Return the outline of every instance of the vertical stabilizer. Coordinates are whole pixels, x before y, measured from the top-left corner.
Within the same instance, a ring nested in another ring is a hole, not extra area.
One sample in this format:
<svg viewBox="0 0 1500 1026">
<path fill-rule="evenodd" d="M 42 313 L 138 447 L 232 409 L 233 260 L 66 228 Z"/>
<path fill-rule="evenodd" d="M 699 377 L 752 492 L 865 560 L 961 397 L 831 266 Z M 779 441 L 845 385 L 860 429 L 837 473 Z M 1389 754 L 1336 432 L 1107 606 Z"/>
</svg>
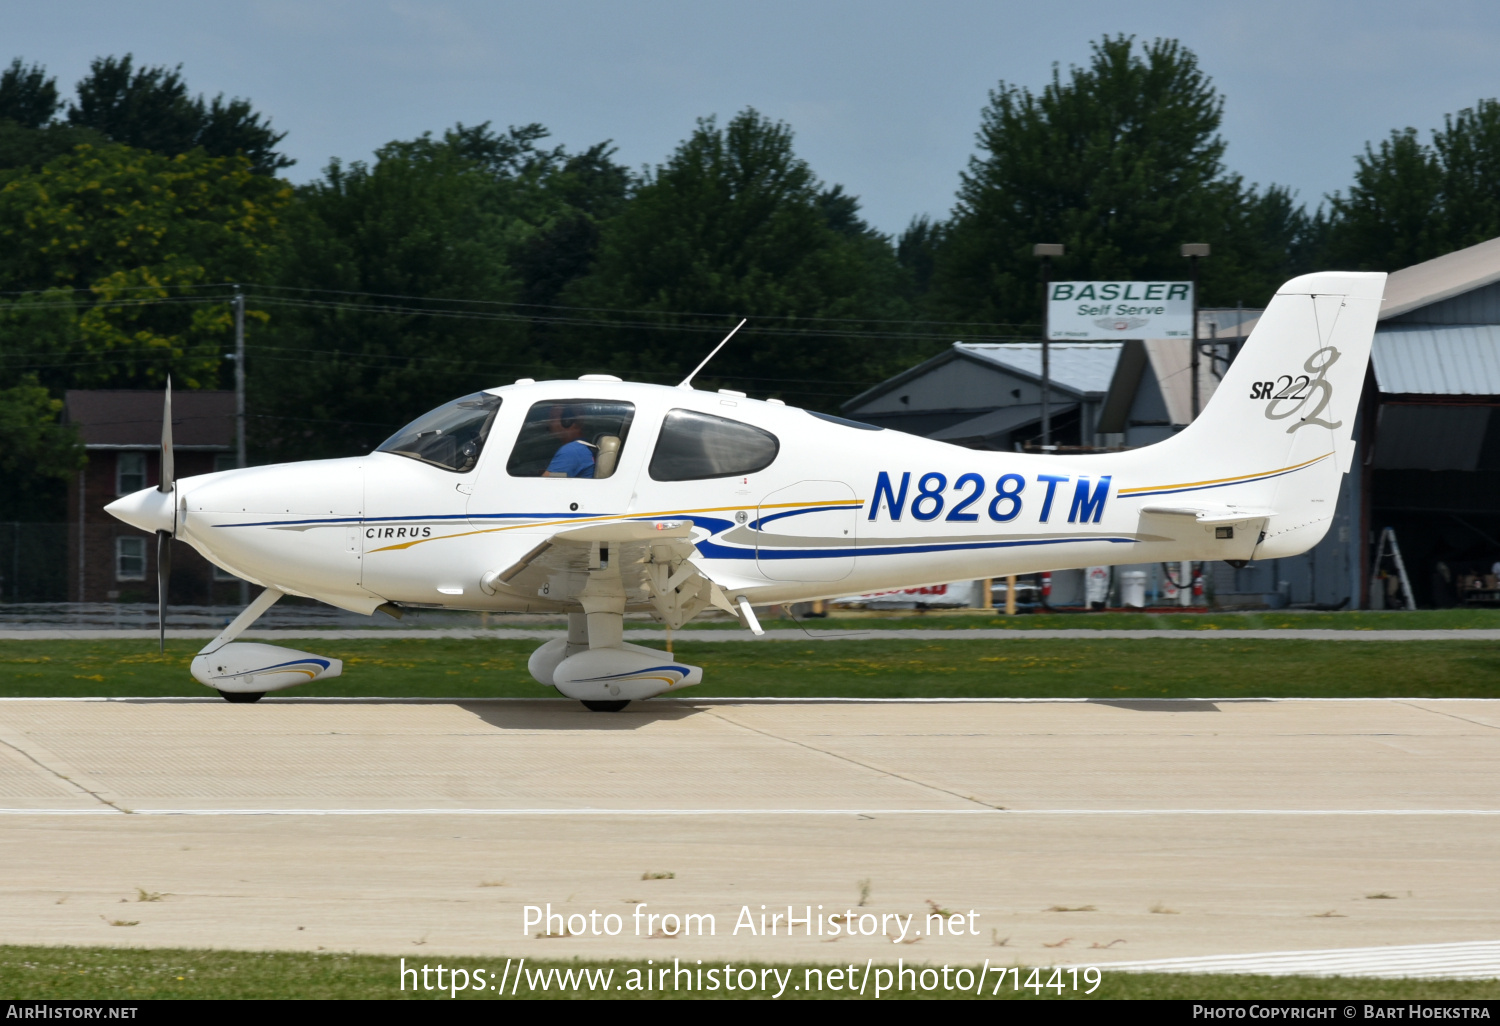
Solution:
<svg viewBox="0 0 1500 1026">
<path fill-rule="evenodd" d="M 1326 272 L 1294 278 L 1280 288 L 1200 417 L 1174 439 L 1177 459 L 1200 470 L 1204 478 L 1237 482 L 1219 495 L 1274 509 L 1255 557 L 1272 558 L 1305 551 L 1322 538 L 1332 520 L 1342 476 L 1352 465 L 1355 447 L 1353 433 L 1386 277 L 1383 273 Z"/>
<path fill-rule="evenodd" d="M 1212 447 L 1218 460 L 1244 464 L 1248 473 L 1332 454 L 1341 473 L 1351 466 L 1354 448 L 1353 430 L 1386 277 L 1384 273 L 1325 272 L 1298 277 L 1281 286 L 1200 418 L 1178 436 L 1189 448 Z"/>
</svg>

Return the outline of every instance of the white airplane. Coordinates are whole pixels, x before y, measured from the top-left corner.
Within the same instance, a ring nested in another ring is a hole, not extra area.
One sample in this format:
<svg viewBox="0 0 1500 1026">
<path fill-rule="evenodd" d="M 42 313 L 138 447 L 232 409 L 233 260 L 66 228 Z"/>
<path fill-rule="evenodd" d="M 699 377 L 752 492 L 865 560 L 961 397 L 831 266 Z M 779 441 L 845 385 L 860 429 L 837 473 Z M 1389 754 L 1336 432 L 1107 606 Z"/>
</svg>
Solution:
<svg viewBox="0 0 1500 1026">
<path fill-rule="evenodd" d="M 235 639 L 284 594 L 301 595 L 362 614 L 416 608 L 568 613 L 568 634 L 543 644 L 528 661 L 535 680 L 600 711 L 700 683 L 703 670 L 623 639 L 623 614 L 646 611 L 675 630 L 712 605 L 761 634 L 752 606 L 1063 568 L 1158 561 L 1271 559 L 1305 552 L 1325 535 L 1354 452 L 1352 433 L 1386 275 L 1376 273 L 1318 273 L 1283 284 L 1198 420 L 1166 441 L 1126 452 L 1066 456 L 977 451 L 726 391 L 629 383 L 603 374 L 565 381 L 522 380 L 455 400 L 412 422 L 367 456 L 246 468 L 173 481 L 169 390 L 160 486 L 117 499 L 106 510 L 131 525 L 157 533 L 163 607 L 169 538 L 185 540 L 213 563 L 266 589 L 192 663 L 193 676 L 231 701 L 256 701 L 266 692 L 339 675 L 339 660 Z"/>
</svg>

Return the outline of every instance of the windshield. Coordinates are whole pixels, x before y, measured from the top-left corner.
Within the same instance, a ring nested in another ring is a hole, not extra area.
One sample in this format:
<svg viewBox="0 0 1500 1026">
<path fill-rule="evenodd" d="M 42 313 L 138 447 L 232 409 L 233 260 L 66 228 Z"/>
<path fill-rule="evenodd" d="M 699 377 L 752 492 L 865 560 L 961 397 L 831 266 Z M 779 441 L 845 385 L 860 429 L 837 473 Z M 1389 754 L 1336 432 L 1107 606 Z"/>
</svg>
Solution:
<svg viewBox="0 0 1500 1026">
<path fill-rule="evenodd" d="M 502 401 L 500 397 L 480 392 L 446 404 L 413 421 L 381 444 L 376 450 L 412 458 L 450 471 L 462 473 L 473 469 L 483 448 L 492 423 Z"/>
</svg>

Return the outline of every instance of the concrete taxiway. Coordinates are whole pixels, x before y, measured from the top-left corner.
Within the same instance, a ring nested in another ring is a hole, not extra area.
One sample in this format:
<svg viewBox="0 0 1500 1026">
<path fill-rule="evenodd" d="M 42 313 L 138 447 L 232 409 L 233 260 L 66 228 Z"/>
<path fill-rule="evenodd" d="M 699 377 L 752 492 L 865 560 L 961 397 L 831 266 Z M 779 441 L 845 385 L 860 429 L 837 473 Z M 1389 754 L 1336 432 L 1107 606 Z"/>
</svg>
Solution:
<svg viewBox="0 0 1500 1026">
<path fill-rule="evenodd" d="M 0 942 L 357 950 L 422 960 L 466 954 L 472 963 L 505 956 L 716 960 L 910 961 L 1081 965 L 1250 953 L 1459 944 L 1499 953 L 1500 911 L 1500 700 L 772 702 L 661 700 L 602 715 L 564 701 L 362 702 L 270 699 L 250 707 L 209 700 L 6 700 L 0 713 Z M 619 935 L 545 937 L 545 926 L 525 926 L 525 907 L 550 905 L 554 913 L 621 917 Z M 825 917 L 850 912 L 862 936 L 785 934 L 786 906 Z M 670 937 L 658 919 L 636 934 L 635 910 L 714 916 L 714 936 Z M 928 932 L 934 908 L 964 915 L 958 936 Z M 760 934 L 762 907 L 783 917 L 774 936 Z"/>
<path fill-rule="evenodd" d="M 756 635 L 743 628 L 699 628 L 676 632 L 676 640 L 695 643 L 817 641 L 964 640 L 1191 640 L 1363 642 L 1461 641 L 1500 642 L 1500 629 L 1261 629 L 1123 629 L 1085 628 L 1069 629 L 985 628 L 936 629 L 916 628 L 864 628 L 852 626 L 834 630 L 773 628 Z M 271 641 L 299 639 L 350 640 L 452 639 L 457 640 L 549 640 L 561 636 L 561 628 L 310 628 L 280 627 L 244 631 L 241 638 Z M 156 628 L 0 629 L 0 641 L 46 641 L 157 640 Z M 218 635 L 218 629 L 167 628 L 165 638 L 177 640 L 208 640 Z M 629 628 L 626 635 L 634 642 L 660 642 L 670 640 L 669 632 L 661 629 Z"/>
</svg>

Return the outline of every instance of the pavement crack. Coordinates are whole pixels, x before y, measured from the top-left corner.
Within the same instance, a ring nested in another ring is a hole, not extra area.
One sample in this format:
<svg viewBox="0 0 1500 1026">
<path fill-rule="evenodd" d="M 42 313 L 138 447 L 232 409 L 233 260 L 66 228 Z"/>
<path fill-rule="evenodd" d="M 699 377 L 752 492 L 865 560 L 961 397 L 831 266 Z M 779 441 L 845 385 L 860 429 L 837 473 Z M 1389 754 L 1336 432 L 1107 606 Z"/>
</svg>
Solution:
<svg viewBox="0 0 1500 1026">
<path fill-rule="evenodd" d="M 932 791 L 989 809 L 1002 810 L 1004 806 L 983 801 L 975 797 L 881 766 L 875 765 L 847 755 L 765 730 L 733 719 L 716 709 L 710 708 L 704 712 L 738 728 L 833 758 L 870 771 L 898 779 Z"/>
<path fill-rule="evenodd" d="M 0 731 L 0 744 L 35 766 L 48 776 L 63 783 L 67 788 L 71 789 L 123 814 L 132 814 L 132 810 L 121 805 L 106 794 L 101 787 L 91 786 L 75 778 L 76 774 L 71 775 L 46 761 L 31 749 L 41 747 L 27 745 L 8 731 Z M 61 760 L 53 759 L 61 765 Z"/>
<path fill-rule="evenodd" d="M 1500 729 L 1500 726 L 1456 714 L 1434 709 L 1408 701 L 1398 703 L 1418 710 L 1458 720 L 1478 726 L 1494 730 Z"/>
</svg>

